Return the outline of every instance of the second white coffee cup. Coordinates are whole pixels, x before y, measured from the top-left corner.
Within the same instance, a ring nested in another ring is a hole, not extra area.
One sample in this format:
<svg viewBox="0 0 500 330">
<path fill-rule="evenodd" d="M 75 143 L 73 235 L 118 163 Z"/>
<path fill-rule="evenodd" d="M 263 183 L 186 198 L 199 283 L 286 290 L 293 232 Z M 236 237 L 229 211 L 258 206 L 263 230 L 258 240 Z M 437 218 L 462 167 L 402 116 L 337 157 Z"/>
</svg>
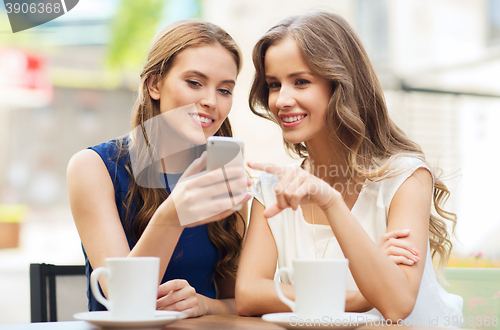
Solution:
<svg viewBox="0 0 500 330">
<path fill-rule="evenodd" d="M 113 319 L 122 320 L 145 320 L 154 318 L 159 280 L 159 271 L 160 259 L 156 257 L 126 257 L 122 258 L 105 258 L 106 267 L 100 267 L 94 270 L 91 275 L 90 282 L 92 292 L 97 301 L 106 307 L 110 313 Z M 107 278 L 107 299 L 101 294 L 98 284 L 98 278 L 101 273 Z"/>
<path fill-rule="evenodd" d="M 293 261 L 293 269 L 285 267 L 279 269 L 278 276 L 286 272 L 294 285 L 295 295 L 295 302 L 289 299 L 282 293 L 280 282 L 275 281 L 275 289 L 280 300 L 292 309 L 300 319 L 321 319 L 324 317 L 333 317 L 342 315 L 345 311 L 346 284 L 346 280 L 348 269 L 348 259 L 297 259 Z"/>
</svg>

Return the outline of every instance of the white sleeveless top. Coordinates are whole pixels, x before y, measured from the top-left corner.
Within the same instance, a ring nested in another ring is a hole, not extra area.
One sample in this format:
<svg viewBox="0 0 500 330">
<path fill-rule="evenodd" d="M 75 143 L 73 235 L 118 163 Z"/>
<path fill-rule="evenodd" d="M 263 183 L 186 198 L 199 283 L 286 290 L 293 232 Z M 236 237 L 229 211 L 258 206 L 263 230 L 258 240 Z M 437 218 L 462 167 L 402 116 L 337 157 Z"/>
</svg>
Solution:
<svg viewBox="0 0 500 330">
<path fill-rule="evenodd" d="M 373 183 L 362 189 L 351 212 L 374 242 L 378 245 L 382 236 L 386 232 L 389 207 L 396 192 L 406 179 L 412 175 L 414 171 L 421 167 L 429 169 L 426 163 L 415 157 L 402 157 L 395 160 L 393 165 L 398 171 L 398 175 L 381 181 Z M 459 322 L 462 315 L 463 299 L 459 296 L 446 292 L 437 281 L 432 262 L 428 243 L 425 266 L 417 299 L 412 313 L 404 321 L 407 325 L 444 326 L 455 327 L 454 320 Z M 300 205 L 297 210 L 287 209 L 268 220 L 278 251 L 278 267 L 293 267 L 292 260 L 301 258 L 310 259 L 315 258 L 312 224 L 305 221 Z M 318 256 L 322 256 L 326 248 L 325 258 L 344 258 L 343 253 L 329 225 L 315 225 L 316 247 Z M 277 203 L 273 187 L 280 181 L 277 177 L 266 172 L 262 172 L 257 183 L 252 192 L 256 199 L 265 206 Z M 358 290 L 357 285 L 349 271 L 347 283 L 347 290 Z M 281 279 L 283 283 L 293 284 L 287 276 L 283 275 Z M 369 313 L 381 316 L 377 309 L 373 309 Z"/>
</svg>

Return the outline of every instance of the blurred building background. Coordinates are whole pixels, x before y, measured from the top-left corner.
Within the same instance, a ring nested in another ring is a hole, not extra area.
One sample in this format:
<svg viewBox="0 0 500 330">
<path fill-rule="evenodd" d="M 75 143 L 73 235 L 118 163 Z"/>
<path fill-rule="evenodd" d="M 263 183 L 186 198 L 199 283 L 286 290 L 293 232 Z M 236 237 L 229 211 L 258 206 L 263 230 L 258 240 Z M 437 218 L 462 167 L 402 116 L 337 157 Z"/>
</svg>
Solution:
<svg viewBox="0 0 500 330">
<path fill-rule="evenodd" d="M 30 262 L 73 264 L 83 263 L 80 243 L 69 208 L 64 172 L 70 157 L 78 151 L 127 133 L 130 129 L 130 118 L 141 63 L 149 41 L 159 28 L 177 19 L 196 17 L 218 24 L 233 36 L 242 49 L 244 63 L 234 95 L 234 105 L 230 116 L 235 134 L 246 141 L 246 158 L 281 163 L 297 162 L 284 153 L 280 129 L 250 113 L 247 103 L 248 92 L 253 73 L 251 54 L 253 45 L 268 28 L 287 16 L 317 9 L 324 9 L 340 13 L 355 28 L 367 49 L 384 88 L 390 111 L 394 119 L 410 137 L 420 144 L 431 164 L 442 169 L 442 178 L 452 192 L 448 208 L 459 216 L 454 252 L 457 259 L 481 252 L 487 258 L 499 258 L 500 215 L 495 209 L 500 181 L 493 167 L 500 162 L 500 156 L 497 152 L 500 134 L 497 124 L 500 118 L 500 0 L 309 0 L 108 0 L 82 0 L 75 8 L 63 16 L 36 28 L 12 34 L 4 7 L 0 4 L 0 226 L 2 222 L 2 205 L 21 205 L 26 208 L 20 213 L 20 241 L 18 247 L 0 249 L 0 323 L 29 323 L 29 293 L 28 270 Z"/>
</svg>

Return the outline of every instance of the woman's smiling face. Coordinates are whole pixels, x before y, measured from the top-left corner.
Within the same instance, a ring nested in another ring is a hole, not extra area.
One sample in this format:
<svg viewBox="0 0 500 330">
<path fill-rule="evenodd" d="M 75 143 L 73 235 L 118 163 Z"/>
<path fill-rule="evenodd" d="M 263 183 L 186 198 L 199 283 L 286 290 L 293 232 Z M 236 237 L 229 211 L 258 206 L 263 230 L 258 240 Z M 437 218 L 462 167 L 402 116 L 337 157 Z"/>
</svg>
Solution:
<svg viewBox="0 0 500 330">
<path fill-rule="evenodd" d="M 269 89 L 268 107 L 282 128 L 284 138 L 290 143 L 299 143 L 308 141 L 315 138 L 328 138 L 327 127 L 325 123 L 327 109 L 332 89 L 329 82 L 314 73 L 304 59 L 296 42 L 290 35 L 269 47 L 265 55 L 265 67 L 266 79 Z"/>
<path fill-rule="evenodd" d="M 178 53 L 173 60 L 167 73 L 155 87 L 154 80 L 148 81 L 149 94 L 154 99 L 160 101 L 160 110 L 168 122 L 169 126 L 188 141 L 195 144 L 206 144 L 206 138 L 215 134 L 229 114 L 232 104 L 232 95 L 237 75 L 237 67 L 234 57 L 229 51 L 219 44 L 215 43 L 196 47 L 187 48 Z"/>
</svg>

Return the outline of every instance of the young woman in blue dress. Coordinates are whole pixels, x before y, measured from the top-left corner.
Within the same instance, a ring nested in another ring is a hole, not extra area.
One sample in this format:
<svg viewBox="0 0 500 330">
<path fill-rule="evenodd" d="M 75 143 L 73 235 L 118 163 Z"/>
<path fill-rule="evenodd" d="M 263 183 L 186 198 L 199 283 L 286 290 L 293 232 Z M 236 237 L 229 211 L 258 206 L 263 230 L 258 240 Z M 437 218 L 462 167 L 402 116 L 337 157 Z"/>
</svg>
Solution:
<svg viewBox="0 0 500 330">
<path fill-rule="evenodd" d="M 240 198 L 243 208 L 237 213 L 224 207 L 227 197 L 212 200 L 226 190 L 226 185 L 214 172 L 196 175 L 205 168 L 206 153 L 202 154 L 199 147 L 212 135 L 233 136 L 228 117 L 232 104 L 232 94 L 241 65 L 240 50 L 229 34 L 214 24 L 188 20 L 174 23 L 159 32 L 152 42 L 145 65 L 141 73 L 137 100 L 132 113 L 132 134 L 81 151 L 74 155 L 68 165 L 67 178 L 71 210 L 82 242 L 88 277 L 94 268 L 105 266 L 105 258 L 112 257 L 156 256 L 160 258 L 160 282 L 156 309 L 182 311 L 191 316 L 220 313 L 235 313 L 234 290 L 236 273 L 245 227 L 247 210 L 246 203 L 251 197 L 246 193 L 249 183 L 242 167 L 228 167 L 225 171 L 235 190 L 245 191 Z M 160 159 L 152 157 L 150 153 L 178 147 L 180 142 L 192 146 Z M 89 310 L 106 310 L 95 299 L 89 289 Z M 164 115 L 170 123 L 170 136 L 163 134 L 160 123 Z M 106 294 L 106 281 L 100 281 L 101 290 Z M 176 185 L 177 181 L 189 177 L 185 184 Z M 159 180 L 143 180 L 151 175 Z M 151 128 L 158 123 L 156 132 Z"/>
<path fill-rule="evenodd" d="M 256 71 L 250 95 L 250 108 L 255 114 L 275 122 L 282 130 L 284 141 L 289 150 L 305 160 L 298 166 L 283 166 L 261 163 L 248 163 L 254 169 L 263 171 L 255 188 L 248 231 L 239 267 L 236 288 L 237 309 L 240 314 L 249 315 L 290 311 L 278 298 L 273 283 L 276 267 L 293 267 L 293 258 L 348 258 L 350 270 L 347 283 L 346 312 L 373 312 L 395 323 L 403 319 L 426 326 L 432 320 L 441 326 L 448 325 L 461 317 L 462 299 L 448 293 L 437 282 L 431 257 L 438 257 L 440 267 L 445 267 L 452 246 L 444 219 L 455 225 L 456 216 L 441 209 L 450 192 L 445 185 L 435 177 L 419 146 L 408 138 L 389 117 L 382 90 L 365 50 L 349 24 L 338 15 L 326 12 L 315 12 L 285 19 L 269 30 L 254 46 L 253 59 Z M 281 277 L 282 292 L 290 299 L 294 299 L 294 288 L 289 278 Z"/>
</svg>

